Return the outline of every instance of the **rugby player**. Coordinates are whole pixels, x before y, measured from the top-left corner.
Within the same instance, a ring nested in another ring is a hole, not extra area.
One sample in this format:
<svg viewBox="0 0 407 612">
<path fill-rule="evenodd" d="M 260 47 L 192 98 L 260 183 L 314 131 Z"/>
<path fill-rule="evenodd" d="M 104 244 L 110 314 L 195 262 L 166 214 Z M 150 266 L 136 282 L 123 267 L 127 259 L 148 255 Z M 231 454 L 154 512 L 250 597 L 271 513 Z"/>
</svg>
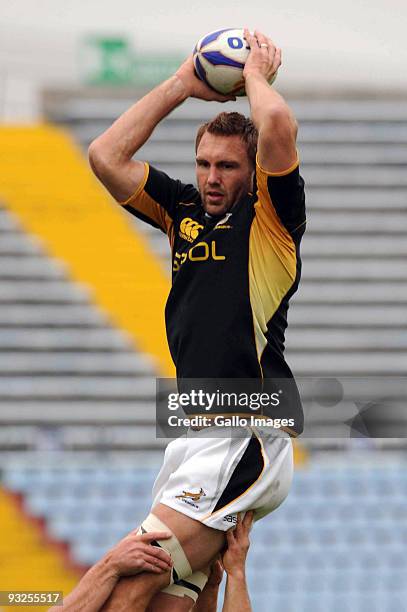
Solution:
<svg viewBox="0 0 407 612">
<path fill-rule="evenodd" d="M 173 281 L 165 312 L 168 342 L 179 379 L 251 379 L 255 380 L 294 379 L 283 355 L 288 302 L 298 286 L 300 271 L 299 243 L 305 228 L 304 182 L 300 176 L 296 145 L 297 123 L 289 106 L 268 82 L 281 64 L 281 51 L 264 33 L 244 31 L 250 51 L 243 74 L 250 106 L 251 120 L 238 113 L 223 113 L 199 128 L 196 141 L 196 167 L 197 189 L 172 178 L 147 163 L 132 158 L 148 139 L 158 123 L 189 97 L 222 102 L 231 98 L 217 94 L 195 76 L 192 57 L 188 58 L 171 78 L 159 85 L 129 109 L 89 147 L 89 159 L 94 172 L 112 195 L 126 210 L 166 233 L 172 247 Z M 166 450 L 163 466 L 154 485 L 152 511 L 139 528 L 141 532 L 170 531 L 173 537 L 156 543 L 172 555 L 172 571 L 158 575 L 145 573 L 120 580 L 103 610 L 119 612 L 123 610 L 176 611 L 190 610 L 205 585 L 210 564 L 225 544 L 225 532 L 236 524 L 238 513 L 254 509 L 256 520 L 274 510 L 287 496 L 293 473 L 291 436 L 300 434 L 304 423 L 296 385 L 284 407 L 293 418 L 289 428 L 247 428 L 242 435 L 209 433 L 207 429 L 189 430 L 187 435 L 171 442 Z"/>
</svg>

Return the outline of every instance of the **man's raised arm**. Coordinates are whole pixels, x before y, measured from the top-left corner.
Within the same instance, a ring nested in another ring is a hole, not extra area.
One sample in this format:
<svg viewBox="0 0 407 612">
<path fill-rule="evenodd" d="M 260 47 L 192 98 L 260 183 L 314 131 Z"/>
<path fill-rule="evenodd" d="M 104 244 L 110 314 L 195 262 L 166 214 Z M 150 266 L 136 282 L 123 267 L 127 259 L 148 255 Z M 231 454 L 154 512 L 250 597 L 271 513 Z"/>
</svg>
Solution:
<svg viewBox="0 0 407 612">
<path fill-rule="evenodd" d="M 124 113 L 100 136 L 93 141 L 89 148 L 89 161 L 94 172 L 115 199 L 120 202 L 128 199 L 137 189 L 143 180 L 145 172 L 145 168 L 143 162 L 131 159 L 148 139 L 158 123 L 179 105 L 189 97 L 196 97 L 204 100 L 224 102 L 233 98 L 217 94 L 196 77 L 191 55 L 180 67 L 174 75 L 151 91 Z"/>
<path fill-rule="evenodd" d="M 252 119 L 259 131 L 258 150 L 258 160 L 261 167 L 269 173 L 284 173 L 297 163 L 296 141 L 297 131 L 297 125 L 294 115 L 282 97 L 268 82 L 275 73 L 281 64 L 281 49 L 277 48 L 271 40 L 257 30 L 252 34 L 245 28 L 245 35 L 250 51 L 244 70 L 245 86 L 250 105 Z"/>
<path fill-rule="evenodd" d="M 244 519 L 239 514 L 236 528 L 226 531 L 227 543 L 227 549 L 223 556 L 222 561 L 225 570 L 227 574 L 227 579 L 224 604 L 221 612 L 235 612 L 237 609 L 240 612 L 251 612 L 252 610 L 247 586 L 245 569 L 246 565 L 246 559 L 250 543 L 249 534 L 253 523 L 254 513 L 251 511 L 246 513 Z"/>
</svg>

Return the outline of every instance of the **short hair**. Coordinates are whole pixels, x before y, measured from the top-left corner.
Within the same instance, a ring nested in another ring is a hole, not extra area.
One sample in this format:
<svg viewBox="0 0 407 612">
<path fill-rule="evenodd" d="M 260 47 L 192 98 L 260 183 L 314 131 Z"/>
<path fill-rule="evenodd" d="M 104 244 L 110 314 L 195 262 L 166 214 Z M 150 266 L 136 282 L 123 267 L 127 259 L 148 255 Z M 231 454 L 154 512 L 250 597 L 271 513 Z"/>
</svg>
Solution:
<svg viewBox="0 0 407 612">
<path fill-rule="evenodd" d="M 199 144 L 203 135 L 207 132 L 211 134 L 223 136 L 229 136 L 238 135 L 245 144 L 249 160 L 253 168 L 255 167 L 257 150 L 258 132 L 252 120 L 237 112 L 220 112 L 215 118 L 199 127 L 197 132 L 195 146 L 195 152 L 197 152 Z"/>
</svg>

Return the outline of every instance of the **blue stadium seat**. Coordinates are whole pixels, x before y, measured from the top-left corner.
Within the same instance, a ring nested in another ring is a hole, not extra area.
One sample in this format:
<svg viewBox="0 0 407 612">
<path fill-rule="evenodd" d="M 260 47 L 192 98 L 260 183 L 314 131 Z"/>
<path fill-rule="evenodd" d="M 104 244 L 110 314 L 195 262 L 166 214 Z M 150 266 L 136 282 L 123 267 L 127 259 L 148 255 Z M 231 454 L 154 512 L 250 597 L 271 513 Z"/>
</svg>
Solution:
<svg viewBox="0 0 407 612">
<path fill-rule="evenodd" d="M 24 493 L 30 489 L 31 479 L 30 481 L 30 476 L 27 470 L 23 468 L 9 468 L 4 471 L 3 477 L 3 484 L 10 490 L 17 493 Z"/>
<path fill-rule="evenodd" d="M 86 566 L 91 566 L 102 557 L 108 551 L 108 547 L 91 544 L 87 542 L 79 542 L 72 546 L 72 553 L 76 561 L 80 564 Z"/>
</svg>

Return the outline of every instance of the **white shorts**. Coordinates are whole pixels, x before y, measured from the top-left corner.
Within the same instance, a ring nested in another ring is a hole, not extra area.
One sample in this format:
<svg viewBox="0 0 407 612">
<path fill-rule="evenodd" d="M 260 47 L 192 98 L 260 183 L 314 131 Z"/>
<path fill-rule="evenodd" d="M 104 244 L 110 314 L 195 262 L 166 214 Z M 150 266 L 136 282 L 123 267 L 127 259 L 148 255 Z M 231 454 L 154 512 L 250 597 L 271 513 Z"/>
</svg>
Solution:
<svg viewBox="0 0 407 612">
<path fill-rule="evenodd" d="M 170 443 L 166 450 L 163 465 L 153 486 L 153 508 L 160 502 L 212 528 L 225 531 L 234 526 L 237 520 L 237 513 L 255 510 L 254 521 L 275 510 L 287 496 L 293 476 L 293 458 L 292 443 L 288 434 L 281 430 L 268 427 L 244 428 L 226 428 L 213 427 L 195 431 L 190 429 L 186 435 Z"/>
</svg>

